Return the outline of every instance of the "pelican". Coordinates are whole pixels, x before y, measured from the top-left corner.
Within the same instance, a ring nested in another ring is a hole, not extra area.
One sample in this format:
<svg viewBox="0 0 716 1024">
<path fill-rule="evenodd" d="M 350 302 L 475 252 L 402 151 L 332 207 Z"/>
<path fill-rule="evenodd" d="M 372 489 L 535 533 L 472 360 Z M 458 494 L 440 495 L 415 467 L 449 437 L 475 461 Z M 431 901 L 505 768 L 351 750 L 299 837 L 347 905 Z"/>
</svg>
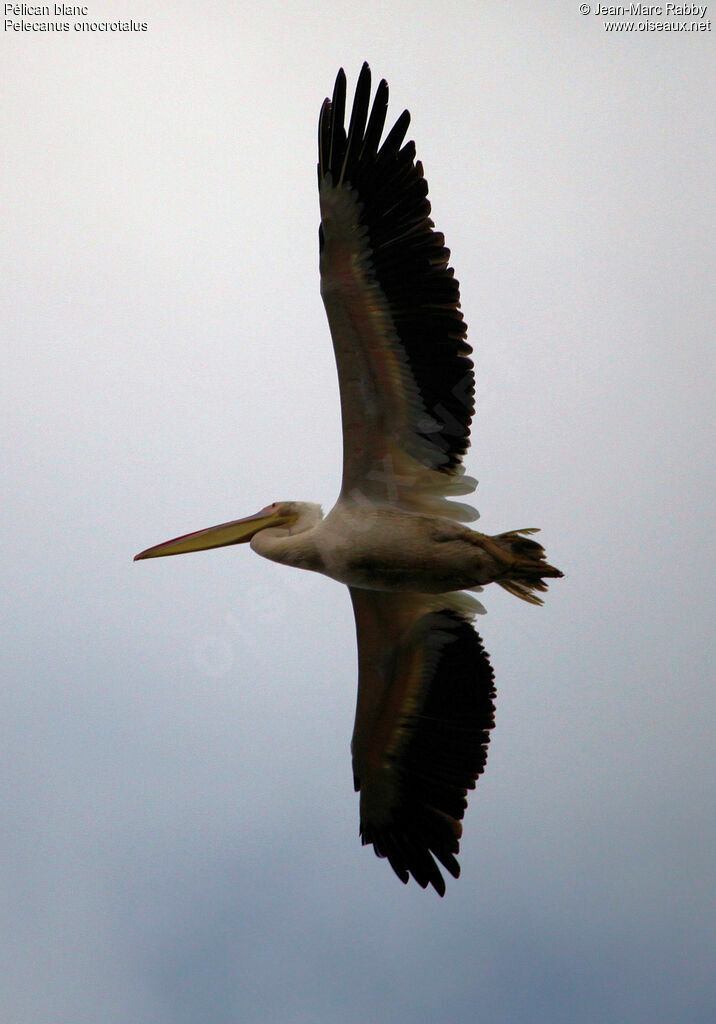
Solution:
<svg viewBox="0 0 716 1024">
<path fill-rule="evenodd" d="M 484 769 L 494 716 L 493 668 L 472 623 L 481 606 L 469 592 L 492 582 L 528 602 L 540 605 L 547 579 L 561 576 L 527 528 L 489 536 L 463 525 L 479 518 L 471 505 L 453 500 L 471 493 L 477 484 L 462 468 L 474 410 L 474 374 L 456 282 L 443 235 L 434 229 L 423 170 L 411 141 L 404 143 L 411 116 L 405 110 L 382 140 L 388 108 L 388 85 L 382 79 L 371 102 L 371 72 L 365 63 L 359 75 L 347 133 L 345 129 L 346 76 L 339 70 L 331 99 L 324 100 L 319 119 L 318 172 L 321 219 L 319 234 L 321 292 L 331 332 L 339 380 L 343 438 L 343 473 L 339 499 L 326 517 L 318 504 L 277 500 L 253 515 L 176 538 L 139 553 L 135 561 L 248 542 L 254 551 L 272 561 L 321 573 L 348 586 L 355 618 L 358 650 L 358 696 L 351 750 L 355 788 L 360 794 L 360 835 L 406 884 L 410 877 L 444 895 L 446 885 L 438 864 L 456 879 L 459 875 L 458 855 L 467 795 Z"/>
</svg>

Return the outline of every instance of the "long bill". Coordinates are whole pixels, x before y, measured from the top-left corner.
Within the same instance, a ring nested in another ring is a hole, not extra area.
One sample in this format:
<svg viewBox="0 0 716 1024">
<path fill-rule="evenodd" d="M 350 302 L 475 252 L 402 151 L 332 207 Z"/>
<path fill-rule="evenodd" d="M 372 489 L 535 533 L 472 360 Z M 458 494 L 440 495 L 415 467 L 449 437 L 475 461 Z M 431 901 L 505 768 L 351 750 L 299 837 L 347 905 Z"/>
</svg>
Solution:
<svg viewBox="0 0 716 1024">
<path fill-rule="evenodd" d="M 245 518 L 221 524 L 169 540 L 149 548 L 134 556 L 134 561 L 157 557 L 173 555 L 248 542 L 257 533 L 267 527 L 278 526 L 290 521 L 292 517 L 282 514 L 275 505 L 270 505 L 258 512 Z"/>
</svg>

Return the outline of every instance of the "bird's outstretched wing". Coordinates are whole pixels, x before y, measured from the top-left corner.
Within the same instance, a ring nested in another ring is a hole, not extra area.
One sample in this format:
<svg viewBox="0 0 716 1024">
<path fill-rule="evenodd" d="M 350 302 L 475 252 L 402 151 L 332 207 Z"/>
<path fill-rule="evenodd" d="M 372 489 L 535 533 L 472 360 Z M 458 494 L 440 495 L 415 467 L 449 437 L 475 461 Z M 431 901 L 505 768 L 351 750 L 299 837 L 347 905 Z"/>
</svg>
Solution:
<svg viewBox="0 0 716 1024">
<path fill-rule="evenodd" d="M 479 637 L 471 626 L 462 595 L 424 595 L 381 592 L 350 588 L 356 623 L 359 657 L 359 688 L 352 748 L 355 785 L 360 792 L 360 828 L 363 844 L 372 844 L 378 856 L 385 856 L 403 883 L 412 875 L 423 888 L 431 884 L 441 896 L 446 886 L 436 860 L 454 877 L 459 876 L 458 852 L 467 795 L 485 766 L 490 731 L 494 723 L 493 672 Z"/>
<path fill-rule="evenodd" d="M 445 499 L 474 490 L 475 481 L 464 476 L 461 461 L 469 443 L 469 431 L 474 408 L 474 377 L 459 294 L 443 235 L 434 230 L 421 162 L 416 162 L 414 142 L 402 144 L 411 118 L 405 110 L 381 143 L 388 105 L 388 85 L 381 80 L 370 108 L 371 78 L 367 63 L 359 75 L 348 131 L 344 129 L 346 81 L 342 68 L 338 73 L 332 99 L 324 102 L 320 117 L 318 171 L 321 213 L 320 243 L 321 290 L 332 334 L 340 386 L 344 448 L 342 500 L 365 500 L 467 520 L 478 517 L 471 508 Z"/>
</svg>

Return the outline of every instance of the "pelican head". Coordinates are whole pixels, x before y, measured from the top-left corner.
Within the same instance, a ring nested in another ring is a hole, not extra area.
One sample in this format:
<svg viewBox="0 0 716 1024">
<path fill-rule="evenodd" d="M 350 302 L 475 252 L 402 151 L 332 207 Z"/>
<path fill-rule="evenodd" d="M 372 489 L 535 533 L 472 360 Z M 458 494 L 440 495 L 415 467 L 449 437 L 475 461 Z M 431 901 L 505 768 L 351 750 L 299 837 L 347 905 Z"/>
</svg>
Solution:
<svg viewBox="0 0 716 1024">
<path fill-rule="evenodd" d="M 245 518 L 229 522 L 177 537 L 144 550 L 135 556 L 134 560 L 173 555 L 248 542 L 257 534 L 265 529 L 287 527 L 285 533 L 294 532 L 301 532 L 316 525 L 322 517 L 320 506 L 309 503 L 290 501 L 279 501 L 271 504 L 256 513 Z"/>
</svg>

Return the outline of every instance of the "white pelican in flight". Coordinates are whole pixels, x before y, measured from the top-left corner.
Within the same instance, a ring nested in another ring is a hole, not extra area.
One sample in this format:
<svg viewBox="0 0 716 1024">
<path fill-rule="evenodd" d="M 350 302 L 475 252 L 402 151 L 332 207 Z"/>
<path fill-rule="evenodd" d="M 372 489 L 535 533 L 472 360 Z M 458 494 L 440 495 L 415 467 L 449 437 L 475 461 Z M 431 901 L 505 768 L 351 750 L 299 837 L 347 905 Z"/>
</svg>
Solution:
<svg viewBox="0 0 716 1024">
<path fill-rule="evenodd" d="M 348 586 L 355 615 L 358 650 L 358 697 L 352 748 L 355 789 L 360 792 L 360 835 L 405 883 L 409 877 L 443 895 L 446 886 L 436 860 L 455 878 L 459 876 L 458 853 L 467 793 L 483 770 L 494 716 L 493 668 L 471 623 L 480 604 L 464 591 L 495 582 L 516 596 L 537 605 L 548 578 L 563 575 L 546 562 L 543 549 L 523 529 L 488 537 L 461 524 L 478 518 L 471 506 L 451 500 L 477 486 L 462 470 L 474 408 L 474 376 L 459 294 L 443 235 L 434 229 L 422 165 L 415 160 L 414 142 L 403 143 L 411 116 L 405 110 L 381 143 L 388 107 L 388 84 L 381 80 L 370 107 L 371 75 L 366 63 L 359 76 L 348 131 L 344 128 L 346 78 L 340 69 L 331 100 L 324 101 L 319 120 L 320 265 L 321 289 L 333 342 L 339 380 L 343 436 L 343 476 L 339 498 L 325 519 L 318 504 L 279 500 L 251 516 L 180 537 L 140 552 L 137 560 L 248 542 L 254 551 L 270 560 L 322 573 Z"/>
</svg>

